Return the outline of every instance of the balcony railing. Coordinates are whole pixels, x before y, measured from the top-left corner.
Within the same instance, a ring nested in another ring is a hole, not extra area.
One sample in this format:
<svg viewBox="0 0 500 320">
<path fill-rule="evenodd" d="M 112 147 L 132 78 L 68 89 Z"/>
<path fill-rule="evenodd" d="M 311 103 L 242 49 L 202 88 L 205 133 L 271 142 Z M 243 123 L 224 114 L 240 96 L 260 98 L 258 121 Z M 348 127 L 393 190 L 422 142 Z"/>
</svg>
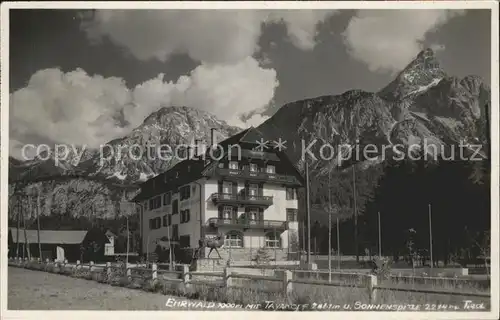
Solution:
<svg viewBox="0 0 500 320">
<path fill-rule="evenodd" d="M 287 184 L 299 184 L 299 182 L 295 176 L 264 172 L 245 170 L 235 169 L 221 168 L 217 168 L 217 172 L 220 176 L 229 177 L 237 177 L 242 179 L 246 179 L 258 181 L 270 181 L 282 183 Z"/>
<path fill-rule="evenodd" d="M 208 221 L 208 225 L 213 227 L 228 226 L 237 228 L 250 229 L 278 230 L 287 230 L 287 221 L 267 220 L 252 220 L 245 218 L 240 219 L 210 218 Z"/>
<path fill-rule="evenodd" d="M 235 194 L 217 193 L 213 193 L 211 196 L 212 201 L 216 204 L 248 204 L 265 206 L 269 206 L 273 204 L 273 197 L 271 196 L 247 195 Z"/>
</svg>

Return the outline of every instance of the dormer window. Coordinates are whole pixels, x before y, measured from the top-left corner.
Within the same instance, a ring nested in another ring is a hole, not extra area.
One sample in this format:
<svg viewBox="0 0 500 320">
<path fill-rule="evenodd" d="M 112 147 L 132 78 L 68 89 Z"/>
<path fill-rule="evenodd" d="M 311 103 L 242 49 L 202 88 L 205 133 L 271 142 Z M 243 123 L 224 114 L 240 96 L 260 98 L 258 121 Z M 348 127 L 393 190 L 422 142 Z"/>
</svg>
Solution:
<svg viewBox="0 0 500 320">
<path fill-rule="evenodd" d="M 257 164 L 251 163 L 249 165 L 250 172 L 257 172 Z"/>
<path fill-rule="evenodd" d="M 236 170 L 238 169 L 238 162 L 236 161 L 230 161 L 229 164 L 229 169 Z"/>
<path fill-rule="evenodd" d="M 275 174 L 276 173 L 275 169 L 275 166 L 273 165 L 267 165 L 266 170 L 267 173 L 271 174 Z"/>
</svg>

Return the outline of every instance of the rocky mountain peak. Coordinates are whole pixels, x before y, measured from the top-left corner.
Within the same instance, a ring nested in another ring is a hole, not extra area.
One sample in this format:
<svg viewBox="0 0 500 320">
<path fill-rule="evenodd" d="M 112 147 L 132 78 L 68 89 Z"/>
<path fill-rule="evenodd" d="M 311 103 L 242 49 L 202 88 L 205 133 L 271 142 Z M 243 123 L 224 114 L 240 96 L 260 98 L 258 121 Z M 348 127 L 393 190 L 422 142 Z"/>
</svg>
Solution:
<svg viewBox="0 0 500 320">
<path fill-rule="evenodd" d="M 393 101 L 401 100 L 427 89 L 437 84 L 442 79 L 447 76 L 445 72 L 441 67 L 432 49 L 428 48 L 423 50 L 398 74 L 396 78 L 379 92 L 379 95 L 385 99 Z"/>
</svg>

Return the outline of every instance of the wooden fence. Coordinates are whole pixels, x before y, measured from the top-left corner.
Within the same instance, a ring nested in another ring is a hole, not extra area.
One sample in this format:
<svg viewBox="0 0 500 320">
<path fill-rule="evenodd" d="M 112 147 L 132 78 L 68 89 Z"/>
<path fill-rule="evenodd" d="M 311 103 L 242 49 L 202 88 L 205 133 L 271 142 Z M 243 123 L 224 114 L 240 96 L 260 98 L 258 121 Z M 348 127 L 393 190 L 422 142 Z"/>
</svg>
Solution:
<svg viewBox="0 0 500 320">
<path fill-rule="evenodd" d="M 295 284 L 316 285 L 322 286 L 355 288 L 366 291 L 371 303 L 377 302 L 377 292 L 382 291 L 399 291 L 429 294 L 437 294 L 461 296 L 491 298 L 490 293 L 484 292 L 467 292 L 447 289 L 404 287 L 383 283 L 379 283 L 376 275 L 361 273 L 331 272 L 316 270 L 312 271 L 298 270 L 274 269 L 274 276 L 245 274 L 238 271 L 239 267 L 226 267 L 223 272 L 202 272 L 190 271 L 188 265 L 179 265 L 182 270 L 166 270 L 158 269 L 158 264 L 152 264 L 151 268 L 113 265 L 109 262 L 104 265 L 95 265 L 93 261 L 83 264 L 78 261 L 74 264 L 70 264 L 66 261 L 62 262 L 50 262 L 47 258 L 46 262 L 17 258 L 19 259 L 9 259 L 9 266 L 26 267 L 33 263 L 41 265 L 57 265 L 63 268 L 69 268 L 73 270 L 88 269 L 90 273 L 95 272 L 104 272 L 109 276 L 113 275 L 113 270 L 125 270 L 128 279 L 137 278 L 148 280 L 156 280 L 183 283 L 186 289 L 193 285 L 204 285 L 228 288 L 235 287 L 234 279 L 243 279 L 278 283 L 279 290 L 288 298 L 293 291 Z M 406 277 L 415 280 L 436 281 L 443 281 L 444 278 L 420 277 Z M 329 280 L 320 279 L 320 274 L 327 274 Z M 202 280 L 196 280 L 192 278 L 201 276 L 206 278 Z M 332 277 L 339 277 L 336 281 L 332 281 Z M 459 281 L 467 279 L 450 279 L 454 281 Z M 345 278 L 351 277 L 354 281 L 349 281 Z M 174 277 L 163 277 L 168 274 Z M 212 278 L 221 278 L 218 281 Z"/>
</svg>

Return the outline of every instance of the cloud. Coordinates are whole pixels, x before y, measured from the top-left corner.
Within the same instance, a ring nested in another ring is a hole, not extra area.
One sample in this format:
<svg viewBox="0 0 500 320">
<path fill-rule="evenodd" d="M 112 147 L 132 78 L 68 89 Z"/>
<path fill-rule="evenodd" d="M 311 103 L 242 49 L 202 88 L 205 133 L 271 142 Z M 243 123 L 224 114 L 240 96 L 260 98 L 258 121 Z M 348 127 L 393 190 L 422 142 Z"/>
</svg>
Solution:
<svg viewBox="0 0 500 320">
<path fill-rule="evenodd" d="M 185 53 L 195 60 L 210 63 L 234 63 L 244 59 L 259 50 L 258 42 L 262 31 L 262 25 L 266 23 L 283 23 L 287 26 L 288 34 L 292 42 L 300 49 L 309 50 L 313 48 L 315 44 L 316 26 L 337 11 L 331 10 L 302 10 L 298 11 L 290 10 L 286 11 L 280 10 L 97 10 L 93 16 L 83 18 L 81 26 L 91 40 L 98 41 L 107 36 L 112 42 L 129 50 L 132 55 L 141 60 L 155 59 L 166 61 L 173 53 Z"/>
<path fill-rule="evenodd" d="M 162 107 L 173 105 L 183 105 L 207 111 L 228 122 L 255 109 L 263 108 L 271 101 L 278 83 L 275 70 L 261 68 L 255 59 L 249 57 L 235 64 L 227 65 L 202 64 L 175 82 L 165 82 L 162 74 L 141 84 L 129 89 L 121 78 L 105 78 L 99 75 L 89 76 L 82 68 L 65 74 L 58 69 L 50 69 L 40 70 L 32 76 L 27 86 L 11 94 L 11 133 L 11 152 L 13 156 L 19 155 L 19 148 L 26 143 L 35 143 L 32 138 L 36 136 L 36 143 L 58 143 L 82 145 L 93 147 L 126 134 L 139 125 L 148 115 Z"/>
<path fill-rule="evenodd" d="M 315 37 L 317 33 L 317 25 L 322 22 L 323 22 L 329 17 L 340 12 L 337 10 L 283 10 L 271 12 L 268 18 L 268 21 L 273 22 L 283 22 L 286 26 L 288 35 L 292 43 L 297 47 L 303 50 L 311 50 L 315 47 L 316 43 Z"/>
<path fill-rule="evenodd" d="M 260 114 L 254 114 L 246 119 L 242 119 L 241 117 L 236 117 L 228 121 L 229 124 L 235 126 L 245 129 L 251 127 L 257 127 L 271 117 Z"/>
<path fill-rule="evenodd" d="M 360 10 L 350 21 L 346 29 L 343 33 L 344 41 L 351 56 L 367 65 L 370 71 L 391 72 L 397 72 L 404 68 L 423 48 L 423 43 L 427 34 L 434 31 L 441 26 L 445 24 L 452 18 L 464 14 L 464 10 Z"/>
</svg>

